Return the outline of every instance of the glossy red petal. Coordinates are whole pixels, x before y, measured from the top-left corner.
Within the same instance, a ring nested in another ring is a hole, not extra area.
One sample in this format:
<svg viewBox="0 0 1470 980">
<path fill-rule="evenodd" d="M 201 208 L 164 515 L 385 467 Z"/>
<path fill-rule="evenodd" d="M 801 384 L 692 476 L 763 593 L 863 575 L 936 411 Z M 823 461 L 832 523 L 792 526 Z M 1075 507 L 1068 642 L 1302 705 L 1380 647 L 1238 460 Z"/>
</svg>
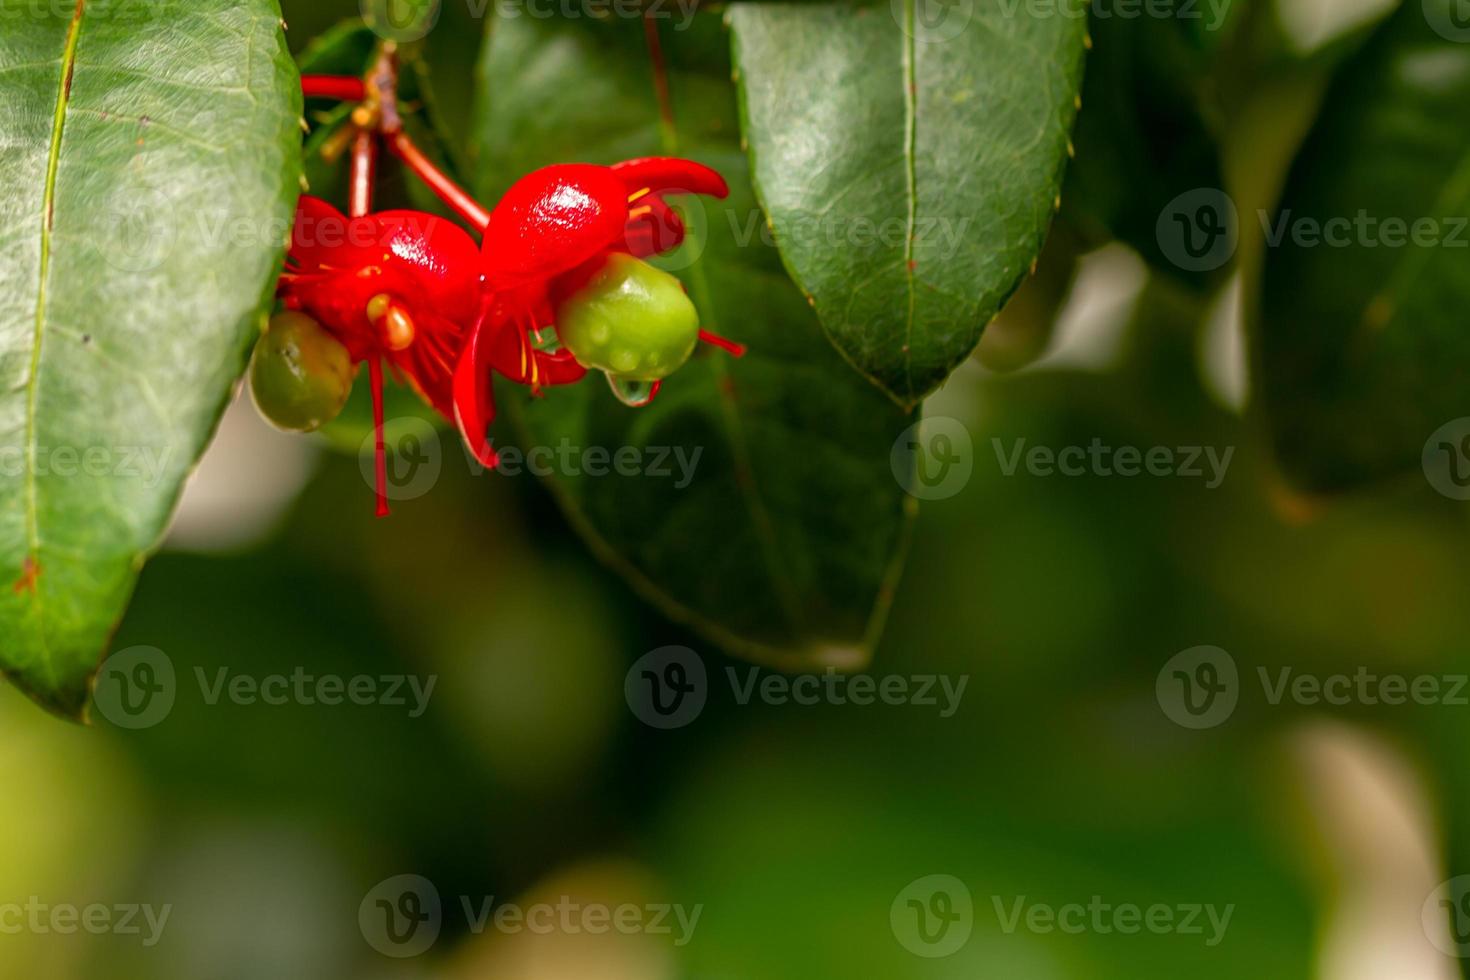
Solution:
<svg viewBox="0 0 1470 980">
<path fill-rule="evenodd" d="M 454 373 L 452 386 L 453 394 L 454 420 L 465 442 L 482 465 L 493 469 L 498 463 L 498 459 L 490 443 L 487 430 L 494 417 L 493 381 L 486 353 L 487 333 L 491 332 L 489 322 L 483 322 L 469 333 L 467 341 L 460 353 Z"/>
<path fill-rule="evenodd" d="M 690 160 L 670 157 L 648 157 L 625 161 L 614 165 L 612 169 L 623 182 L 629 195 L 645 189 L 657 193 L 698 194 L 724 199 L 729 193 L 728 185 L 722 176 L 713 169 Z"/>
<path fill-rule="evenodd" d="M 416 282 L 425 294 L 418 298 L 432 307 L 435 313 L 452 320 L 467 322 L 476 317 L 479 307 L 480 251 L 473 239 L 460 227 L 448 221 L 421 212 L 402 210 L 384 212 L 370 216 L 375 233 L 374 246 L 362 259 L 381 262 L 412 271 Z"/>
<path fill-rule="evenodd" d="M 601 251 L 620 242 L 628 214 L 627 192 L 622 181 L 607 167 L 583 164 L 551 166 L 531 173 L 514 184 L 493 210 L 483 243 L 487 281 L 492 289 L 505 289 L 531 281 L 548 278 L 582 264 Z"/>
</svg>

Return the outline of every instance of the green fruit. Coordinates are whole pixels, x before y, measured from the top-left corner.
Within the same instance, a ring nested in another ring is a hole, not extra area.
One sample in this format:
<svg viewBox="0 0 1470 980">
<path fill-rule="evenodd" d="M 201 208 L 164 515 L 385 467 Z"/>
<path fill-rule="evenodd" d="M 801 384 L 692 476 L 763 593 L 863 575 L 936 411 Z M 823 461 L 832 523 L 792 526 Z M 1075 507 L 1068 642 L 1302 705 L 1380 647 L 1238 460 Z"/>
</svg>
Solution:
<svg viewBox="0 0 1470 980">
<path fill-rule="evenodd" d="M 650 382 L 665 378 L 686 362 L 698 341 L 699 321 L 696 309 L 675 277 L 625 253 L 613 253 L 579 290 L 558 304 L 556 311 L 557 331 L 561 342 L 583 366 L 603 370 L 615 379 Z"/>
<path fill-rule="evenodd" d="M 347 349 L 314 319 L 300 312 L 288 312 L 273 317 L 256 346 L 251 371 L 252 395 L 260 413 L 275 426 L 288 431 L 309 432 L 332 420 L 340 413 L 350 393 L 353 380 L 353 366 Z"/>
</svg>

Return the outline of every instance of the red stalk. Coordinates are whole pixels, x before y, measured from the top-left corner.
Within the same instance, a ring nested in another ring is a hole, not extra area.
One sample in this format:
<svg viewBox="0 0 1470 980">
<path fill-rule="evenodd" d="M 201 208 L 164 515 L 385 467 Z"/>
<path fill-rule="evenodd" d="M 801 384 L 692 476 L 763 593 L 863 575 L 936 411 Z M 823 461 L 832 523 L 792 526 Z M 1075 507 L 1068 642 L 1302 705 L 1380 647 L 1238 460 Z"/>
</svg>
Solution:
<svg viewBox="0 0 1470 980">
<path fill-rule="evenodd" d="M 701 329 L 698 337 L 703 341 L 717 347 L 738 358 L 743 357 L 747 349 L 744 345 L 708 331 Z"/>
<path fill-rule="evenodd" d="M 306 75 L 302 77 L 303 95 L 308 98 L 334 99 L 343 101 L 360 102 L 366 98 L 366 87 L 361 78 L 341 76 Z"/>
<path fill-rule="evenodd" d="M 388 148 L 439 197 L 456 213 L 482 235 L 488 227 L 491 215 L 472 196 L 430 161 L 405 132 L 400 130 L 387 134 Z"/>
<path fill-rule="evenodd" d="M 350 217 L 359 218 L 371 213 L 378 147 L 373 132 L 362 130 L 355 136 L 350 167 Z M 380 357 L 374 354 L 368 358 L 374 420 L 376 517 L 384 517 L 389 515 L 386 488 L 386 454 L 383 427 L 383 371 Z"/>
</svg>

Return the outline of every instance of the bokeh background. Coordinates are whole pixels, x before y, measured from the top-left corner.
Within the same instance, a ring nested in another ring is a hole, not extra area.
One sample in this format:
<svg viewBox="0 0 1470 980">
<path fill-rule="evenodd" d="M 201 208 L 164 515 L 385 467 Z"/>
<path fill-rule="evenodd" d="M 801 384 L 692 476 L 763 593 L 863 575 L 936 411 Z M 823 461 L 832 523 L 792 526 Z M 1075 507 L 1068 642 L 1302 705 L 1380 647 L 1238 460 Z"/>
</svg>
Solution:
<svg viewBox="0 0 1470 980">
<path fill-rule="evenodd" d="M 378 522 L 356 452 L 270 431 L 241 399 L 189 487 L 165 550 L 148 565 L 114 646 L 163 650 L 180 678 L 173 711 L 153 728 L 78 727 L 49 718 L 8 687 L 0 690 L 0 901 L 171 906 L 160 943 L 119 935 L 0 934 L 2 980 L 245 980 L 411 978 L 442 980 L 775 980 L 805 978 L 1451 978 L 1461 962 L 1440 949 L 1453 922 L 1436 897 L 1467 865 L 1470 705 L 1273 704 L 1257 674 L 1463 676 L 1468 672 L 1466 511 L 1420 478 L 1326 503 L 1295 498 L 1278 483 L 1251 402 L 1237 282 L 1201 292 L 1155 275 L 1126 246 L 1089 241 L 1065 215 L 1043 266 L 981 353 L 925 408 L 959 422 L 972 439 L 973 474 L 958 494 L 923 504 L 873 675 L 966 678 L 960 709 L 948 718 L 931 706 L 739 703 L 725 675 L 751 669 L 656 612 L 592 556 L 533 477 L 474 473 L 453 440 L 426 444 L 442 465 L 432 488 Z M 1284 68 L 1236 117 L 1231 165 L 1268 196 L 1305 122 L 1282 93 L 1321 90 L 1308 64 L 1384 7 L 1335 1 L 1272 6 Z M 1032 445 L 1205 446 L 1234 451 L 1225 480 L 1005 474 L 991 440 Z M 196 676 L 286 674 L 437 677 L 429 708 L 208 703 Z M 493 903 L 672 904 L 700 911 L 692 936 L 480 929 L 464 911 Z M 705 709 L 682 729 L 654 729 L 629 709 L 623 682 L 639 657 L 670 644 L 694 649 L 712 679 Z M 1005 927 L 1013 906 L 1087 904 L 1231 908 L 1224 935 Z M 423 955 L 398 960 L 375 949 L 358 913 L 382 882 L 406 873 L 431 881 L 443 902 L 441 934 Z M 1239 670 L 1239 703 L 1225 721 L 1202 730 L 1176 724 L 1159 696 L 1160 673 L 1176 654 L 1204 644 L 1224 649 Z M 451 0 L 434 35 L 436 83 L 447 125 L 463 130 L 481 25 L 469 7 Z M 963 948 L 941 959 L 918 955 L 901 917 L 935 874 L 972 907 Z M 355 2 L 287 2 L 294 47 L 356 10 Z M 1005 375 L 1006 341 L 1045 346 L 1040 362 Z"/>
</svg>

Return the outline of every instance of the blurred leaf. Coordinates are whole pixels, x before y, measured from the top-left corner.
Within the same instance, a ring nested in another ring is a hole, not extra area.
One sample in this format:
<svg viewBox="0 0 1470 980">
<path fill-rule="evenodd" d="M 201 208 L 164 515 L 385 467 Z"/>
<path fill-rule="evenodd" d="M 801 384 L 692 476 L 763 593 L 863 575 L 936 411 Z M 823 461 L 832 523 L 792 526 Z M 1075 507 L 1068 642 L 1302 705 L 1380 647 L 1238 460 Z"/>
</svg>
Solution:
<svg viewBox="0 0 1470 980">
<path fill-rule="evenodd" d="M 1058 199 L 1082 72 L 1085 19 L 1079 12 L 1036 13 L 1031 5 L 959 4 L 945 8 L 935 0 L 854 8 L 848 4 L 736 3 L 729 12 L 754 184 L 784 259 L 799 284 L 810 294 L 827 335 L 853 366 L 907 408 L 917 404 L 973 352 L 985 327 L 1020 284 L 1039 253 Z"/>
<path fill-rule="evenodd" d="M 661 462 L 673 475 L 591 476 L 564 468 L 549 480 L 568 516 L 601 555 L 674 618 L 692 621 L 721 644 L 751 657 L 783 663 L 817 660 L 847 664 L 864 659 L 882 622 L 906 533 L 905 498 L 890 468 L 890 451 L 907 418 L 841 362 L 771 248 L 754 239 L 741 242 L 740 228 L 760 221 L 738 144 L 735 99 L 718 18 L 701 15 L 692 31 L 673 34 L 668 54 L 677 125 L 662 133 L 650 62 L 639 22 L 499 20 L 483 62 L 480 155 L 482 196 L 491 201 L 520 174 L 565 159 L 605 162 L 648 154 L 685 154 L 721 170 L 734 189 L 728 203 L 687 201 L 690 241 L 666 261 L 682 274 L 708 328 L 750 345 L 741 361 L 708 350 L 667 381 L 653 405 L 637 411 L 619 405 L 601 379 L 593 378 L 511 409 L 533 447 L 631 447 L 649 468 Z M 694 463 L 686 487 L 672 448 Z"/>
<path fill-rule="evenodd" d="M 0 45 L 0 100 L 8 107 L 0 124 L 0 231 L 8 245 L 0 254 L 5 419 L 14 461 L 3 478 L 4 515 L 0 522 L 0 629 L 6 637 L 0 667 L 43 705 L 74 717 L 83 713 L 89 679 L 132 589 L 139 568 L 158 540 L 186 476 L 208 441 L 262 319 L 298 186 L 300 93 L 273 0 L 199 0 L 188 4 L 120 3 L 93 17 L 82 3 L 59 13 L 17 0 L 0 0 L 0 15 L 7 23 Z"/>
<path fill-rule="evenodd" d="M 1161 248 L 1156 227 L 1161 212 L 1177 196 L 1198 188 L 1223 188 L 1220 151 L 1209 120 L 1207 78 L 1223 32 L 1232 20 L 1209 4 L 1167 0 L 1170 15 L 1137 17 L 1097 16 L 1090 22 L 1093 42 L 1075 135 L 1076 153 L 1064 193 L 1064 210 L 1096 237 L 1114 236 L 1139 252 L 1153 266 L 1191 284 L 1210 279 L 1179 267 Z M 1183 17 L 1178 11 L 1192 10 L 1200 19 Z"/>
<path fill-rule="evenodd" d="M 1470 229 L 1470 128 L 1462 121 L 1470 95 L 1470 49 L 1431 25 L 1450 23 L 1452 0 L 1407 5 L 1340 69 L 1317 121 L 1291 171 L 1278 211 L 1271 217 L 1263 269 L 1259 335 L 1261 388 L 1281 465 L 1292 480 L 1310 491 L 1338 490 L 1415 469 L 1430 435 L 1444 423 L 1470 413 L 1470 335 L 1464 330 L 1463 311 L 1470 306 Z M 1409 234 L 1422 221 L 1435 241 Z M 1317 228 L 1316 240 L 1295 235 Z"/>
<path fill-rule="evenodd" d="M 1067 221 L 1059 219 L 1053 227 L 1034 270 L 984 333 L 974 356 L 988 369 L 1000 372 L 1014 371 L 1026 366 L 1044 354 L 1052 339 L 1058 316 L 1067 300 L 1077 273 L 1082 244 L 1077 234 Z"/>
</svg>

